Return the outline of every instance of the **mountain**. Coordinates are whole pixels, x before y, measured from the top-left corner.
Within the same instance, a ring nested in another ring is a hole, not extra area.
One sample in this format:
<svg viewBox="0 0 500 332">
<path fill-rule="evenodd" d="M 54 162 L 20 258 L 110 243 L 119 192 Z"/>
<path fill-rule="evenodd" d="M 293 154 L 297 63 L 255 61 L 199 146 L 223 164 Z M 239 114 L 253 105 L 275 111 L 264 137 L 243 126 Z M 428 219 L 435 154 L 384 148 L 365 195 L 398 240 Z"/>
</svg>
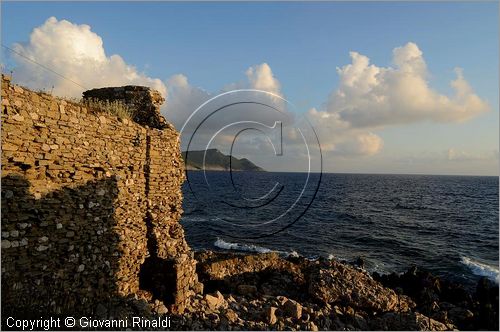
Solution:
<svg viewBox="0 0 500 332">
<path fill-rule="evenodd" d="M 217 149 L 206 149 L 205 168 L 207 170 L 224 170 L 228 171 L 230 166 L 230 157 L 222 153 Z M 231 167 L 233 171 L 266 171 L 252 162 L 245 158 L 239 159 L 231 156 Z M 186 164 L 188 170 L 203 170 L 203 158 L 205 151 L 189 151 L 188 155 L 187 166 Z M 185 160 L 186 156 L 186 152 L 182 152 L 182 156 Z"/>
</svg>

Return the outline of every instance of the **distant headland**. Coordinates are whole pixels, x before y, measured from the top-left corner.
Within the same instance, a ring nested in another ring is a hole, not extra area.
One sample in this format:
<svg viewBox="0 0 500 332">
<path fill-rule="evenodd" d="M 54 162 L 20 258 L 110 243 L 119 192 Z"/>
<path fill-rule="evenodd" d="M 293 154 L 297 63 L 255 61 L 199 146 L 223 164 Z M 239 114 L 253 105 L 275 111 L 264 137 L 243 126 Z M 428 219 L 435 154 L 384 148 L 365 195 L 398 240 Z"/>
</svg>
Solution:
<svg viewBox="0 0 500 332">
<path fill-rule="evenodd" d="M 265 171 L 264 169 L 256 165 L 251 161 L 245 158 L 239 159 L 233 156 L 229 156 L 224 154 L 217 149 L 208 149 L 206 151 L 205 164 L 203 161 L 205 153 L 205 150 L 197 151 L 188 151 L 186 161 L 186 151 L 182 152 L 182 156 L 186 163 L 186 170 L 209 170 L 228 171 L 232 168 L 232 171 Z M 204 163 L 206 167 L 203 167 Z"/>
</svg>

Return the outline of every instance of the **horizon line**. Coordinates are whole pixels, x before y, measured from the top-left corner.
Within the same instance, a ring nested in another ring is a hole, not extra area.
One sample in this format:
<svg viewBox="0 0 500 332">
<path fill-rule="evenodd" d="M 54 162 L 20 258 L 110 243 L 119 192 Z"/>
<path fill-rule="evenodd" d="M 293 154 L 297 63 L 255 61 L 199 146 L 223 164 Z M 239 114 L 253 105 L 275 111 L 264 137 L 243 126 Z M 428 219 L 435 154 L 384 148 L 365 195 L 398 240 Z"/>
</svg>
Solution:
<svg viewBox="0 0 500 332">
<path fill-rule="evenodd" d="M 312 174 L 328 174 L 351 175 L 385 175 L 418 176 L 446 176 L 469 177 L 500 177 L 500 175 L 489 175 L 467 174 L 441 174 L 419 173 L 375 173 L 353 172 L 310 172 Z M 235 172 L 244 172 L 261 173 L 259 172 L 268 173 L 293 173 L 306 174 L 309 172 L 300 171 L 270 171 L 266 170 L 262 171 L 253 171 L 249 170 L 247 171 L 243 170 L 239 170 Z M 192 169 L 185 169 L 185 171 L 196 172 L 203 172 L 201 171 L 210 172 L 229 172 L 229 170 L 214 170 Z"/>
</svg>

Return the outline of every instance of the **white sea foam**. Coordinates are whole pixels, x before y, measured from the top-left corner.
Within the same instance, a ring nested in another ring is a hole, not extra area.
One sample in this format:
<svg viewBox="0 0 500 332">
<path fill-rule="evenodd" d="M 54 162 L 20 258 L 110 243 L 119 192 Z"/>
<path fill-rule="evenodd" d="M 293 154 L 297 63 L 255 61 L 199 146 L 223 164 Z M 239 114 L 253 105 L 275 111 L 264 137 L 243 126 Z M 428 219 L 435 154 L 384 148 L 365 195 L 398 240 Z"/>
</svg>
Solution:
<svg viewBox="0 0 500 332">
<path fill-rule="evenodd" d="M 215 241 L 214 245 L 219 248 L 229 250 L 235 250 L 248 252 L 267 253 L 272 252 L 272 250 L 267 248 L 251 244 L 243 244 L 237 243 L 227 242 L 219 238 Z"/>
<path fill-rule="evenodd" d="M 224 241 L 223 239 L 218 238 L 214 243 L 216 247 L 227 250 L 234 250 L 247 252 L 262 253 L 266 253 L 275 252 L 281 255 L 295 257 L 299 257 L 299 254 L 295 251 L 288 252 L 284 251 L 274 250 L 268 248 L 255 245 L 251 244 L 244 244 Z"/>
<path fill-rule="evenodd" d="M 482 263 L 465 256 L 461 256 L 461 262 L 465 265 L 475 274 L 479 276 L 484 276 L 493 281 L 499 284 L 499 267 Z"/>
<path fill-rule="evenodd" d="M 208 220 L 206 219 L 201 217 L 193 216 L 194 217 L 188 216 L 182 216 L 181 220 L 183 221 L 192 222 L 203 222 Z"/>
<path fill-rule="evenodd" d="M 327 257 L 328 260 L 342 261 L 350 261 L 347 258 L 338 256 L 333 254 L 329 254 Z"/>
</svg>

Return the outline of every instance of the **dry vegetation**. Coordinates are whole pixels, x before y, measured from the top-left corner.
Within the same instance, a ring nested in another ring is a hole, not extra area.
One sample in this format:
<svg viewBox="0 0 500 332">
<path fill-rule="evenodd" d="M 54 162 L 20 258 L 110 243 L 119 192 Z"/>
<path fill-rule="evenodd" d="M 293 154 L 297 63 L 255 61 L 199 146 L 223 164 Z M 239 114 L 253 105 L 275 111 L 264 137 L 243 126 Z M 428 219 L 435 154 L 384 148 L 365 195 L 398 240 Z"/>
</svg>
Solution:
<svg viewBox="0 0 500 332">
<path fill-rule="evenodd" d="M 133 116 L 133 110 L 127 105 L 122 102 L 118 101 L 114 101 L 93 99 L 83 99 L 75 101 L 85 105 L 90 109 L 100 112 L 116 116 L 119 118 L 131 119 Z"/>
</svg>

